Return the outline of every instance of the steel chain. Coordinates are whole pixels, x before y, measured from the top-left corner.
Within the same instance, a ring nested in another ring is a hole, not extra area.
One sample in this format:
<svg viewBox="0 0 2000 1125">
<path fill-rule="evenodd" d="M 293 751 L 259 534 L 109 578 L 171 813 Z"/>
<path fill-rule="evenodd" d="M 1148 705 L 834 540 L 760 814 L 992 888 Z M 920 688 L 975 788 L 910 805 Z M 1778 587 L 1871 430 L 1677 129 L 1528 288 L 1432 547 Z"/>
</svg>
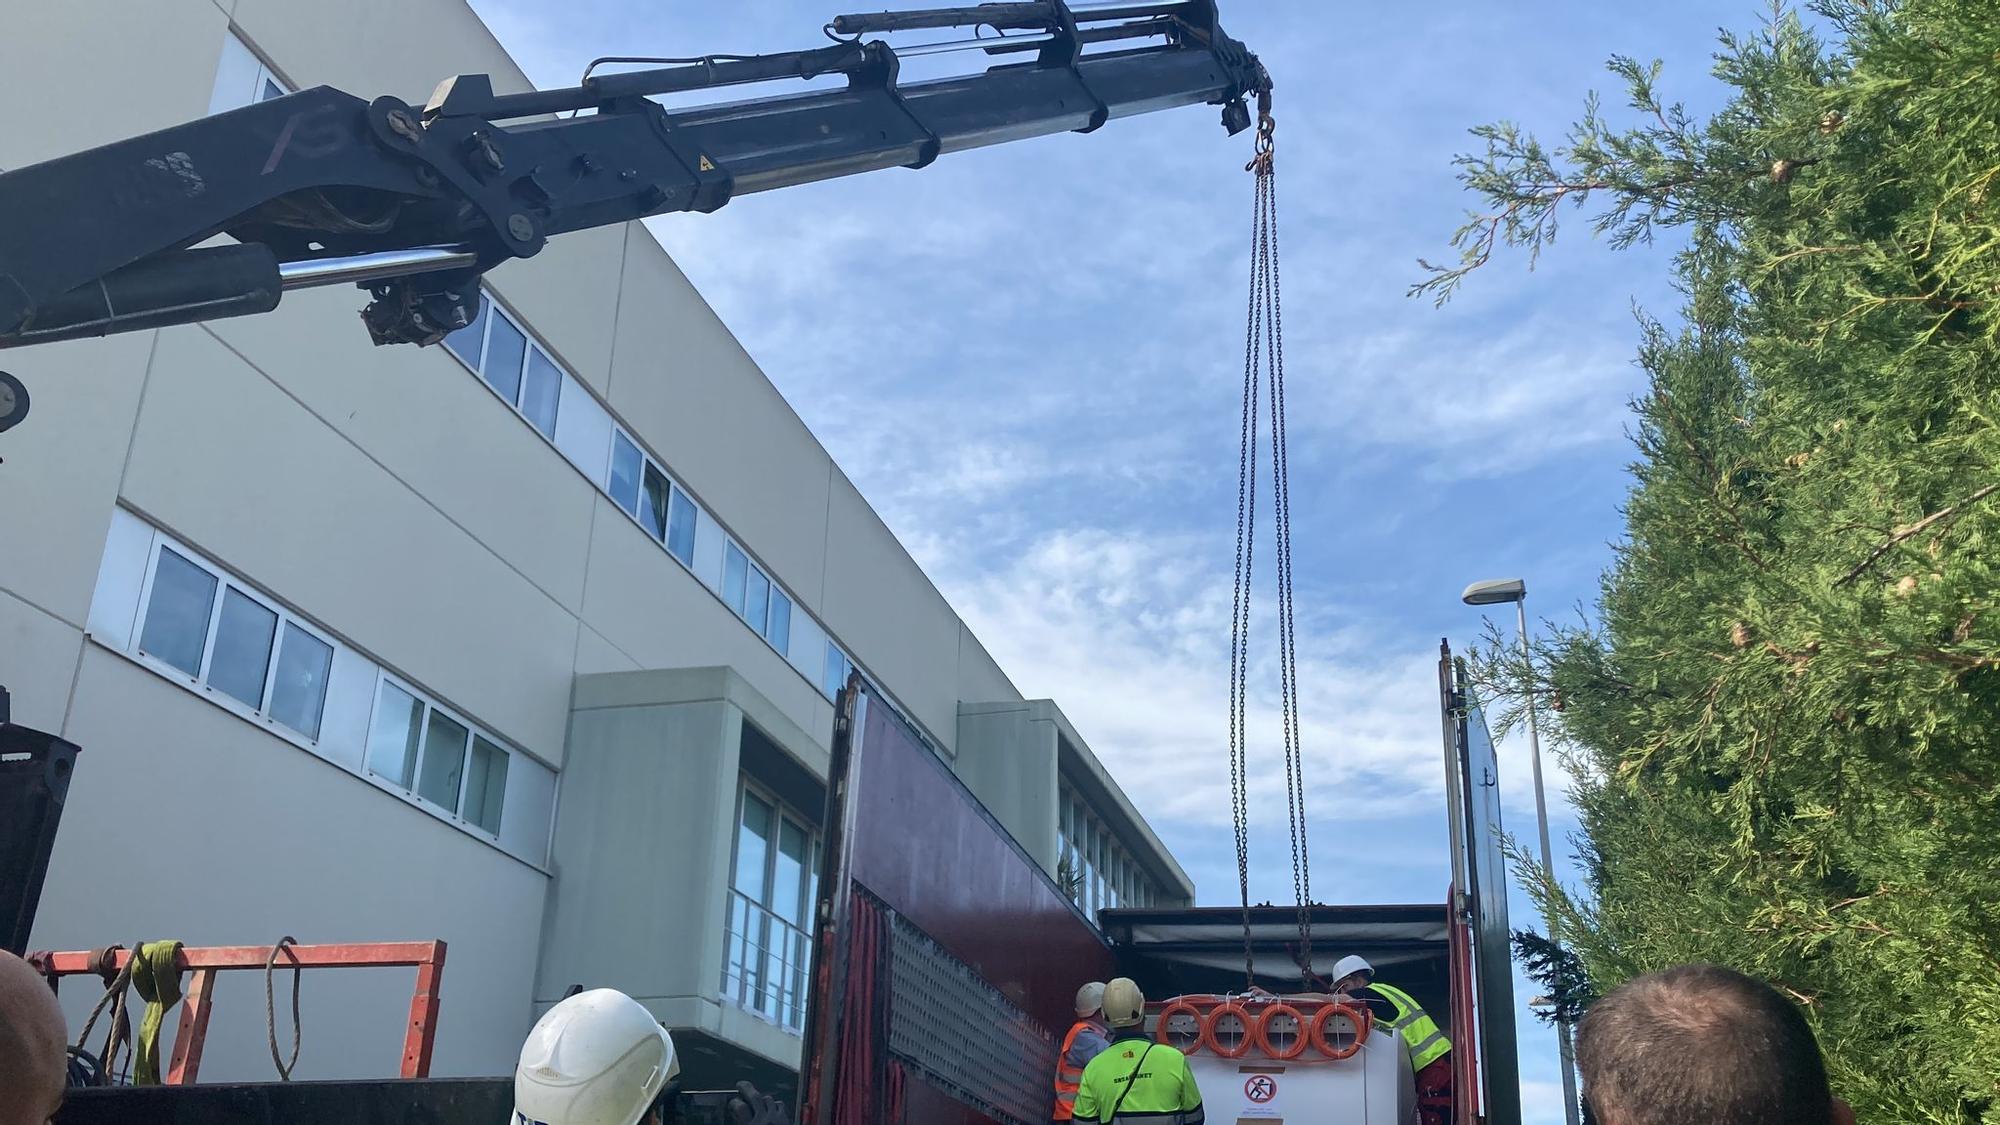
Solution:
<svg viewBox="0 0 2000 1125">
<path fill-rule="evenodd" d="M 1272 432 L 1273 504 L 1283 747 L 1293 877 L 1299 939 L 1297 954 L 1302 980 L 1312 980 L 1311 902 L 1306 790 L 1298 687 L 1281 290 L 1277 227 L 1274 121 L 1267 112 L 1260 115 L 1254 158 L 1245 167 L 1256 176 L 1249 309 L 1247 315 L 1242 427 L 1240 432 L 1236 563 L 1232 615 L 1230 706 L 1230 754 L 1232 802 L 1245 947 L 1246 986 L 1255 989 L 1254 945 L 1250 915 L 1248 864 L 1248 744 L 1247 731 L 1250 617 L 1253 593 L 1261 378 L 1268 373 Z"/>
</svg>

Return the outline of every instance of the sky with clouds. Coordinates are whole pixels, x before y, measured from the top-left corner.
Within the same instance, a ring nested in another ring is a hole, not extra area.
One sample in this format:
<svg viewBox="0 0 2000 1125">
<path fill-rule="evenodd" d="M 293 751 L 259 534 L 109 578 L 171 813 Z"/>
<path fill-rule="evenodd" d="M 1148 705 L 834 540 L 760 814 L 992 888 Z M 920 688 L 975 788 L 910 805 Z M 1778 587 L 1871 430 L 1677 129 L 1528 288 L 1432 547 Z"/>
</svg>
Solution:
<svg viewBox="0 0 2000 1125">
<path fill-rule="evenodd" d="M 1245 138 L 1227 139 L 1208 107 L 1119 121 L 1091 136 L 1069 135 L 948 157 L 933 166 L 742 198 L 715 215 L 654 220 L 657 236 L 1028 696 L 1055 698 L 1196 879 L 1204 904 L 1234 901 L 1225 742 L 1235 471 L 1252 185 Z M 1592 243 L 1581 220 L 1535 273 L 1504 255 L 1443 310 L 1404 296 L 1421 256 L 1439 258 L 1466 205 L 1449 168 L 1473 124 L 1509 117 L 1553 140 L 1593 88 L 1618 96 L 1601 64 L 1613 52 L 1666 60 L 1668 94 L 1701 111 L 1722 97 L 1707 69 L 1717 27 L 1755 24 L 1755 0 L 1687 0 L 1669 6 L 1595 0 L 1440 0 L 1420 5 L 1234 0 L 1223 4 L 1227 28 L 1259 52 L 1276 79 L 1300 676 L 1315 898 L 1336 902 L 1439 901 L 1448 881 L 1434 669 L 1441 636 L 1463 651 L 1480 627 L 1457 593 L 1478 577 L 1525 576 L 1538 616 L 1588 611 L 1622 521 L 1636 307 L 1670 316 L 1666 247 L 1615 253 Z M 695 3 L 690 0 L 472 0 L 538 85 L 570 84 L 596 55 L 772 51 L 816 46 L 839 0 Z M 1290 898 L 1275 698 L 1275 630 L 1260 618 L 1253 819 L 1254 898 Z M 1523 1083 L 1531 1123 L 1562 1120 L 1552 1035 L 1523 1018 Z M 1510 830 L 1533 836 L 1525 738 L 1503 744 L 1503 791 Z M 1552 809 L 1559 840 L 1575 823 L 1561 801 Z"/>
</svg>

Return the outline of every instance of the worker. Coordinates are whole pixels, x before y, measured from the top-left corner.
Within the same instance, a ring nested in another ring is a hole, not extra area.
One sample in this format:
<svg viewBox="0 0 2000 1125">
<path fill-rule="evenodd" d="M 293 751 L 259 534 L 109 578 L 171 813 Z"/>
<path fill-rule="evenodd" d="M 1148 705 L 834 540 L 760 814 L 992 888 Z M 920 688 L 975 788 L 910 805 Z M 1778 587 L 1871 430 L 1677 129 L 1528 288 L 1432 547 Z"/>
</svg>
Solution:
<svg viewBox="0 0 2000 1125">
<path fill-rule="evenodd" d="M 1063 1041 L 1058 1061 L 1055 1083 L 1056 1099 L 1052 1120 L 1058 1124 L 1072 1120 L 1075 1100 L 1084 1070 L 1090 1061 L 1110 1045 L 1109 1032 L 1101 1017 L 1105 983 L 1093 981 L 1080 986 L 1074 1004 L 1076 1020 Z"/>
<path fill-rule="evenodd" d="M 0 951 L 0 1125 L 46 1125 L 62 1102 L 67 1081 L 67 1032 L 63 1015 L 47 982 L 32 966 L 10 952 Z"/>
<path fill-rule="evenodd" d="M 1452 1081 L 1450 1053 L 1452 1045 L 1440 1027 L 1409 994 L 1391 985 L 1375 982 L 1373 966 L 1361 956 L 1350 955 L 1339 960 L 1333 969 L 1335 993 L 1359 1001 L 1378 999 L 1388 1004 L 1393 1011 L 1386 1021 L 1378 1021 L 1385 1029 L 1400 1032 L 1414 1074 L 1423 1125 L 1440 1125 L 1449 1119 Z"/>
<path fill-rule="evenodd" d="M 1823 1056 L 1808 1021 L 1793 1003 L 1768 984 L 1724 967 L 1698 964 L 1680 966 L 1631 979 L 1591 1005 L 1576 1032 L 1576 1057 L 1586 1110 L 1602 1125 L 1661 1125 L 1696 1121 L 1711 1125 L 1855 1125 L 1854 1111 L 1831 1091 Z"/>
<path fill-rule="evenodd" d="M 515 1074 L 515 1110 L 510 1125 L 669 1125 L 677 1119 L 673 1103 L 680 1067 L 672 1037 L 643 1005 L 626 994 L 610 989 L 572 992 L 535 1022 L 522 1049 Z M 760 1092 L 750 1082 L 739 1082 L 726 1108 L 728 1120 L 744 1125 L 787 1125 L 790 1119 L 782 1102 Z"/>
<path fill-rule="evenodd" d="M 1085 1125 L 1203 1125 L 1205 1117 L 1201 1095 L 1189 1065 L 1180 1050 L 1147 1037 L 1144 1027 L 1145 998 L 1135 981 L 1118 977 L 1104 986 L 1102 1013 L 1112 1035 L 1111 1045 L 1086 1065 L 1074 1105 L 1073 1122 Z"/>
<path fill-rule="evenodd" d="M 523 1045 L 516 1071 L 513 1125 L 661 1125 L 666 1094 L 680 1072 L 672 1037 L 641 1003 L 611 988 L 577 992 L 556 1004 L 536 1022 Z"/>
</svg>

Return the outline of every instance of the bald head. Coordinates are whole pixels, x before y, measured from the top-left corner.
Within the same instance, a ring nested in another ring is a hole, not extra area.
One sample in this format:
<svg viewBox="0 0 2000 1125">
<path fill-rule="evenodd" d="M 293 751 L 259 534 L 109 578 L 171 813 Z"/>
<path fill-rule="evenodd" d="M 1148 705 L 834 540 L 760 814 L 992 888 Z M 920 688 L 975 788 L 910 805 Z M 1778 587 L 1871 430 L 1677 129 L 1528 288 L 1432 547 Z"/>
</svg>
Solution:
<svg viewBox="0 0 2000 1125">
<path fill-rule="evenodd" d="M 32 967 L 15 955 L 0 950 L 0 1125 L 43 1125 L 53 1115 L 61 1101 L 66 1082 L 67 1054 L 67 1029 L 61 1012 L 46 982 Z"/>
</svg>

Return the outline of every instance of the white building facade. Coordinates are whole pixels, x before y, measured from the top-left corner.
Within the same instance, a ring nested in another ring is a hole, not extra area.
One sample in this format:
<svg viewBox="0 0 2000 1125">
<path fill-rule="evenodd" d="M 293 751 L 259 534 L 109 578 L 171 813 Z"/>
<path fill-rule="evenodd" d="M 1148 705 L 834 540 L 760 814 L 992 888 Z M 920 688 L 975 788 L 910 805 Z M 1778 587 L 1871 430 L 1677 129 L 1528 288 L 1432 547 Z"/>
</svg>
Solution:
<svg viewBox="0 0 2000 1125">
<path fill-rule="evenodd" d="M 3 357 L 35 393 L 34 415 L 0 440 L 0 672 L 19 721 L 83 746 L 33 938 L 37 948 L 72 949 L 171 937 L 196 945 L 444 939 L 449 943 L 434 1074 L 504 1074 L 535 1014 L 573 984 L 624 988 L 677 1031 L 695 1073 L 796 1067 L 834 689 L 857 667 L 917 728 L 1033 857 L 1074 884 L 1082 907 L 1191 902 L 1193 886 L 1052 702 L 1026 701 L 649 233 L 636 224 L 557 238 L 539 257 L 494 271 L 479 322 L 438 348 L 371 347 L 351 288 L 292 293 L 273 315 L 29 349 Z M 443 76 L 488 72 L 501 93 L 529 84 L 462 0 L 76 0 L 16 8 L 0 50 L 0 167 L 17 167 L 313 84 L 421 101 Z M 412 974 L 392 969 L 306 974 L 301 1078 L 396 1074 Z M 261 980 L 224 976 L 202 1073 L 213 1080 L 271 1078 Z M 72 982 L 64 1002 L 77 1021 L 95 996 Z"/>
</svg>

